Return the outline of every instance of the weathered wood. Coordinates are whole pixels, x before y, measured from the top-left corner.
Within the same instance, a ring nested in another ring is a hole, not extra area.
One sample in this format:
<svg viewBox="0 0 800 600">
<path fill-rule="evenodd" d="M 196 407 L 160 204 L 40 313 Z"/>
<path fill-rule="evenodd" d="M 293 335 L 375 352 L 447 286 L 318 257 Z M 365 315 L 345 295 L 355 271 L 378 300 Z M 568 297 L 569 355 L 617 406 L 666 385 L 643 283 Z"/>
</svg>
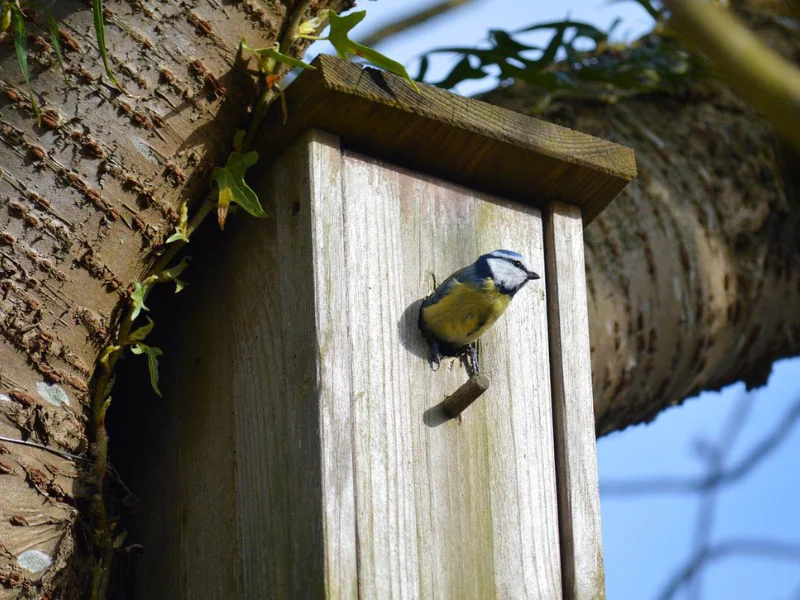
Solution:
<svg viewBox="0 0 800 600">
<path fill-rule="evenodd" d="M 435 373 L 427 363 L 427 347 L 417 328 L 419 300 L 433 290 L 433 275 L 438 281 L 483 253 L 498 248 L 514 248 L 528 256 L 536 272 L 543 272 L 543 234 L 539 210 L 482 194 L 350 152 L 345 152 L 343 177 L 345 201 L 347 315 L 352 357 L 353 428 L 359 564 L 359 593 L 365 597 L 487 598 L 561 598 L 561 585 L 544 283 L 536 282 L 519 293 L 502 319 L 481 339 L 481 366 L 493 385 L 460 421 L 445 418 L 441 400 L 462 384 L 464 373 L 459 361 L 447 360 Z"/>
<path fill-rule="evenodd" d="M 483 375 L 479 374 L 471 377 L 452 394 L 444 400 L 444 409 L 451 418 L 457 417 L 486 391 L 490 384 L 489 380 Z"/>
<path fill-rule="evenodd" d="M 592 391 L 590 346 L 581 213 L 579 207 L 552 202 L 545 214 L 545 246 L 555 434 L 564 597 L 576 600 L 596 600 L 605 597 L 605 587 L 601 540 L 600 513 Z"/>
<path fill-rule="evenodd" d="M 148 502 L 148 512 L 157 518 L 143 523 L 147 545 L 140 564 L 140 598 L 357 597 L 357 582 L 349 377 L 350 355 L 342 315 L 346 313 L 343 262 L 340 154 L 337 138 L 315 131 L 289 151 L 256 188 L 272 218 L 232 220 L 224 248 L 208 260 L 192 284 L 193 292 L 182 309 L 176 349 L 166 353 L 164 390 L 169 406 L 179 405 L 179 415 L 164 415 L 169 426 L 161 429 L 160 463 L 147 489 L 167 492 Z M 160 516 L 149 505 L 156 504 L 171 517 Z"/>
<path fill-rule="evenodd" d="M 637 175 L 633 151 L 613 143 L 472 99 L 464 98 L 422 83 L 418 94 L 400 77 L 373 69 L 362 70 L 359 66 L 322 54 L 313 63 L 317 70 L 306 70 L 286 90 L 288 117 L 287 123 L 278 102 L 274 104 L 268 118 L 270 135 L 261 140 L 258 150 L 263 161 L 270 162 L 308 128 L 316 127 L 339 135 L 347 146 L 481 190 L 542 207 L 550 200 L 560 200 L 581 205 L 586 225 Z"/>
<path fill-rule="evenodd" d="M 230 292 L 241 306 L 243 319 L 236 323 L 237 356 L 248 363 L 233 381 L 237 439 L 237 529 L 240 598 L 259 597 L 267 590 L 277 597 L 355 597 L 357 593 L 355 502 L 353 491 L 352 422 L 349 377 L 351 354 L 342 320 L 346 310 L 344 251 L 341 170 L 341 156 L 337 137 L 312 131 L 293 147 L 255 188 L 261 198 L 272 198 L 267 209 L 275 223 L 274 232 L 257 226 L 242 232 L 236 246 L 246 245 L 246 263 L 231 276 L 248 281 Z M 242 293 L 253 298 L 239 303 Z"/>
<path fill-rule="evenodd" d="M 184 352 L 175 356 L 165 394 L 181 408 L 168 435 L 179 437 L 177 467 L 171 487 L 181 489 L 175 522 L 157 522 L 172 533 L 151 535 L 180 556 L 155 555 L 165 563 L 154 565 L 145 554 L 143 572 L 161 575 L 178 598 L 198 594 L 198 580 L 213 597 L 439 598 L 484 597 L 561 598 L 561 579 L 545 287 L 539 280 L 519 293 L 503 318 L 481 340 L 481 365 L 493 386 L 459 420 L 447 419 L 442 400 L 463 382 L 464 370 L 459 361 L 447 359 L 435 373 L 427 362 L 427 347 L 417 327 L 419 300 L 432 291 L 433 282 L 494 248 L 513 248 L 527 255 L 537 272 L 544 273 L 543 228 L 539 210 L 486 195 L 338 149 L 334 138 L 315 132 L 297 142 L 257 187 L 272 219 L 233 221 L 229 241 L 194 282 L 183 313 L 195 316 L 177 333 Z M 219 426 L 223 436 L 210 443 Z"/>
</svg>

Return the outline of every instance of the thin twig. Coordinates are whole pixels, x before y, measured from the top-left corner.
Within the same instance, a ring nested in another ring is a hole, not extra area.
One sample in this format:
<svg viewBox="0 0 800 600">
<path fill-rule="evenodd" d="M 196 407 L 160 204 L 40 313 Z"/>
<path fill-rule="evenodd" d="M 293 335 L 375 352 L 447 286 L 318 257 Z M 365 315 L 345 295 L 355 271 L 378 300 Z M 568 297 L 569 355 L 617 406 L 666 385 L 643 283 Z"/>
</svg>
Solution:
<svg viewBox="0 0 800 600">
<path fill-rule="evenodd" d="M 714 3 L 694 0 L 664 0 L 664 4 L 672 12 L 671 23 L 679 33 L 711 59 L 730 84 L 740 95 L 771 120 L 777 131 L 800 150 L 800 128 L 797 116 L 800 112 L 800 70 L 748 30 L 739 19 Z"/>
<path fill-rule="evenodd" d="M 443 0 L 439 2 L 412 14 L 404 16 L 387 24 L 365 38 L 360 43 L 369 47 L 373 47 L 391 37 L 425 23 L 435 18 L 475 1 L 476 0 Z"/>
<path fill-rule="evenodd" d="M 701 493 L 713 488 L 726 486 L 737 481 L 746 475 L 757 466 L 769 455 L 779 447 L 792 431 L 795 425 L 800 418 L 800 398 L 796 403 L 790 408 L 781 420 L 775 431 L 754 447 L 737 465 L 714 477 L 690 478 L 675 478 L 669 477 L 646 479 L 635 481 L 609 481 L 601 482 L 601 493 L 605 495 L 627 496 L 675 493 Z"/>
<path fill-rule="evenodd" d="M 723 473 L 726 462 L 742 430 L 753 405 L 751 394 L 743 394 L 731 411 L 728 417 L 717 442 L 709 448 L 705 456 L 707 478 L 717 478 Z M 710 542 L 716 512 L 719 489 L 715 487 L 708 490 L 701 498 L 699 514 L 696 521 L 694 539 L 694 555 L 699 555 L 708 549 Z M 691 600 L 702 600 L 702 573 L 699 569 L 688 582 L 687 597 Z"/>
<path fill-rule="evenodd" d="M 88 458 L 68 453 L 45 445 L 34 442 L 12 438 L 0 435 L 0 441 L 22 445 L 43 450 L 67 459 L 75 461 L 80 461 L 91 462 Z"/>
<path fill-rule="evenodd" d="M 302 0 L 295 9 L 292 15 L 289 25 L 286 30 L 280 41 L 280 51 L 285 54 L 288 54 L 297 38 L 297 30 L 303 22 L 314 0 Z"/>
<path fill-rule="evenodd" d="M 670 600 L 693 578 L 697 571 L 709 563 L 736 556 L 753 556 L 800 562 L 800 544 L 768 540 L 750 539 L 752 540 L 743 539 L 739 540 L 729 540 L 707 548 L 699 554 L 693 555 L 687 562 L 667 583 L 657 600 Z"/>
<path fill-rule="evenodd" d="M 271 104 L 277 95 L 272 86 L 265 88 L 255 103 L 255 107 L 249 129 L 243 141 L 243 151 L 248 150 L 252 145 Z M 302 0 L 295 10 L 288 26 L 280 39 L 280 51 L 285 54 L 291 54 L 291 49 L 298 37 L 298 30 L 311 8 L 313 0 Z M 277 63 L 273 74 L 282 77 L 290 71 L 290 67 L 283 63 Z M 323 19 L 318 27 L 318 31 L 323 30 L 327 23 Z"/>
</svg>

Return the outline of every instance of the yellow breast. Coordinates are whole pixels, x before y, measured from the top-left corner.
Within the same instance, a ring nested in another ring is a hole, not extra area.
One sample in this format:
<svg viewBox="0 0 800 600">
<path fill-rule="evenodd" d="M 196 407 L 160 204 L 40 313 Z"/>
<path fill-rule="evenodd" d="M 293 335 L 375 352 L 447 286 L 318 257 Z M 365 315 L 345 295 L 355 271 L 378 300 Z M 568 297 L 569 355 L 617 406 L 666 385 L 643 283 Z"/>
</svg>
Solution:
<svg viewBox="0 0 800 600">
<path fill-rule="evenodd" d="M 449 293 L 436 303 L 423 309 L 423 318 L 428 329 L 437 339 L 454 346 L 463 346 L 471 343 L 480 337 L 502 314 L 510 302 L 510 297 L 498 291 L 492 280 L 487 278 L 480 288 L 467 283 L 459 282 L 453 285 Z"/>
</svg>

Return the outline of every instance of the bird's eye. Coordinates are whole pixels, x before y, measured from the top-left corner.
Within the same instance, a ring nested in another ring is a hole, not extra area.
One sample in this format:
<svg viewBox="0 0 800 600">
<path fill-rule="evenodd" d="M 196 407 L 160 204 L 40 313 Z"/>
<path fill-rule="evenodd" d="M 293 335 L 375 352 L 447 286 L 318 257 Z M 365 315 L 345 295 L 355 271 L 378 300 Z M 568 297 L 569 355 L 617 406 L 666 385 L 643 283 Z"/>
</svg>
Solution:
<svg viewBox="0 0 800 600">
<path fill-rule="evenodd" d="M 520 261 L 516 260 L 512 262 L 516 267 L 521 268 L 519 269 L 523 268 L 522 264 Z"/>
</svg>

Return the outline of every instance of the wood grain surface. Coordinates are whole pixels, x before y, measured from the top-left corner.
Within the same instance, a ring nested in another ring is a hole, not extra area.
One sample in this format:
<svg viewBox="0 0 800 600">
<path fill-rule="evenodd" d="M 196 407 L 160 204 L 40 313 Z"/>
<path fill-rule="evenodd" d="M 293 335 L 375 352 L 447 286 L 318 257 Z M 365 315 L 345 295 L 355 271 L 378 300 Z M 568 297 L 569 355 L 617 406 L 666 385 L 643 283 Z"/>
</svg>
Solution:
<svg viewBox="0 0 800 600">
<path fill-rule="evenodd" d="M 308 128 L 316 127 L 339 135 L 345 146 L 478 189 L 541 207 L 553 199 L 582 206 L 585 225 L 606 207 L 637 173 L 632 149 L 570 129 L 422 84 L 418 93 L 402 78 L 379 70 L 369 69 L 326 55 L 319 55 L 314 62 L 315 70 L 306 70 L 286 90 L 288 119 L 276 102 L 268 116 L 269 135 L 260 140 L 257 149 L 264 164 L 268 164 Z"/>
<path fill-rule="evenodd" d="M 548 293 L 573 294 L 580 303 L 579 289 L 550 285 L 554 266 L 545 268 L 545 229 L 539 208 L 478 192 L 341 148 L 337 137 L 313 130 L 296 142 L 255 186 L 271 219 L 234 219 L 233 234 L 193 282 L 176 342 L 185 350 L 165 363 L 165 397 L 178 408 L 163 415 L 175 440 L 153 443 L 163 453 L 165 472 L 153 475 L 153 482 L 175 493 L 164 498 L 169 508 L 148 539 L 160 545 L 142 560 L 150 579 L 141 589 L 174 597 L 481 598 L 572 598 L 574 574 L 562 586 L 562 561 L 578 555 L 569 568 L 585 568 L 575 544 L 600 539 L 580 537 L 594 517 L 595 503 L 581 504 L 567 491 L 560 496 L 568 508 L 559 511 L 553 410 L 561 411 L 555 434 L 566 449 L 561 455 L 560 483 L 596 488 L 596 473 L 574 461 L 594 459 L 592 430 L 583 407 L 574 431 L 564 424 L 565 404 L 553 403 L 548 320 Z M 426 344 L 417 328 L 419 301 L 451 272 L 500 247 L 524 253 L 542 279 L 529 283 L 479 344 L 480 366 L 492 386 L 457 419 L 448 418 L 443 401 L 469 379 L 462 363 L 446 358 L 435 372 L 428 363 Z M 552 232 L 571 248 L 580 236 L 581 218 L 573 214 Z M 575 254 L 558 273 L 582 274 Z M 561 324 L 561 341 L 588 334 Z M 572 399 L 574 391 L 564 382 L 553 392 Z M 563 436 L 574 435 L 584 455 L 577 454 Z M 563 379 L 571 362 L 552 372 Z M 573 545 L 562 552 L 560 535 Z M 599 558 L 599 546 L 587 554 Z"/>
<path fill-rule="evenodd" d="M 559 520 L 561 533 L 564 597 L 576 600 L 596 600 L 605 598 L 605 584 L 600 523 L 600 503 L 598 483 L 587 298 L 584 261 L 583 235 L 580 208 L 553 202 L 546 212 L 545 224 L 550 338 L 559 502 Z"/>
<path fill-rule="evenodd" d="M 416 326 L 419 300 L 451 272 L 475 260 L 478 255 L 499 248 L 514 249 L 530 257 L 534 270 L 543 273 L 543 237 L 540 211 L 426 177 L 352 152 L 345 152 L 343 170 L 346 254 L 347 319 L 353 359 L 351 377 L 360 592 L 368 598 L 450 598 L 483 597 L 560 598 L 561 590 L 544 281 L 535 282 L 519 293 L 502 319 L 480 341 L 481 367 L 493 385 L 460 420 L 446 420 L 441 402 L 468 378 L 459 362 L 447 359 L 435 373 L 427 363 L 426 347 Z"/>
</svg>

